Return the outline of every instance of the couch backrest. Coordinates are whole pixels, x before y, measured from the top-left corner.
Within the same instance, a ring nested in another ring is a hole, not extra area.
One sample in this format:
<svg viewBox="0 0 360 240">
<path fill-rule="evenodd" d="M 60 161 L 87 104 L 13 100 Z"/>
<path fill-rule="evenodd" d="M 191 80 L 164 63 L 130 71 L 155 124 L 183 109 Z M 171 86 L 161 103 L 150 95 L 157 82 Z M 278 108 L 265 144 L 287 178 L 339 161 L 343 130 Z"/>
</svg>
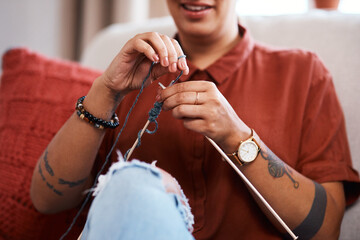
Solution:
<svg viewBox="0 0 360 240">
<path fill-rule="evenodd" d="M 332 74 L 337 93 L 343 108 L 345 114 L 347 130 L 353 162 L 356 169 L 360 169 L 360 107 L 356 107 L 360 102 L 360 96 L 358 93 L 360 89 L 360 15 L 341 14 L 336 12 L 328 12 L 318 11 L 308 15 L 298 15 L 267 17 L 250 17 L 243 19 L 244 24 L 248 27 L 254 38 L 260 41 L 276 46 L 303 48 L 317 53 L 323 61 Z"/>
<path fill-rule="evenodd" d="M 360 169 L 360 107 L 356 104 L 360 104 L 360 50 L 360 15 L 341 14 L 337 12 L 315 11 L 306 14 L 264 17 L 254 16 L 240 17 L 240 22 L 248 28 L 254 38 L 258 41 L 277 46 L 303 48 L 317 53 L 331 72 L 337 92 L 345 114 L 347 130 L 354 167 L 358 170 Z M 142 24 L 138 23 L 118 24 L 113 25 L 101 32 L 86 49 L 82 58 L 82 64 L 101 69 L 105 69 L 112 59 L 118 52 L 128 39 L 141 32 L 154 31 L 173 36 L 176 31 L 174 23 L 170 16 L 157 19 L 152 19 Z M 358 227 L 360 220 L 360 207 L 359 200 L 353 210 L 346 212 L 343 223 L 341 239 L 356 239 L 360 234 Z"/>
</svg>

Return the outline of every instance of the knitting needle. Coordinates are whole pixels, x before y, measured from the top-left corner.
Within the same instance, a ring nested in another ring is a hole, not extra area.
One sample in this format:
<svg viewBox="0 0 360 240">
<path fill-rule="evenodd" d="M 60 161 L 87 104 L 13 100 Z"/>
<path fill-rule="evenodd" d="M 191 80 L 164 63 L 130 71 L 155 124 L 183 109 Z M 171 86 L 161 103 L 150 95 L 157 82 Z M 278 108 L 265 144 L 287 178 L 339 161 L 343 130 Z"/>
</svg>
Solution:
<svg viewBox="0 0 360 240">
<path fill-rule="evenodd" d="M 236 166 L 223 151 L 213 140 L 206 136 L 205 135 L 206 138 L 214 147 L 220 154 L 230 165 L 238 174 L 242 179 L 262 202 L 265 206 L 277 220 L 290 235 L 294 240 L 298 239 L 298 238 L 291 230 L 276 212 L 265 199 L 260 193 L 246 177 Z M 164 85 L 159 82 L 158 84 L 164 89 L 166 88 Z"/>
<path fill-rule="evenodd" d="M 252 184 L 246 177 L 236 166 L 223 151 L 213 140 L 206 136 L 205 135 L 206 138 L 215 148 L 221 155 L 230 165 L 238 174 L 242 179 L 251 189 L 262 202 L 265 206 L 272 214 L 284 228 L 290 235 L 294 240 L 298 239 L 298 236 L 296 236 L 281 218 L 270 205 L 265 199 Z"/>
<path fill-rule="evenodd" d="M 125 160 L 126 161 L 128 160 L 136 147 L 138 143 L 138 138 L 136 138 L 136 139 L 127 156 Z M 148 119 L 140 133 L 140 139 L 141 137 L 147 128 L 150 123 L 150 122 Z"/>
</svg>

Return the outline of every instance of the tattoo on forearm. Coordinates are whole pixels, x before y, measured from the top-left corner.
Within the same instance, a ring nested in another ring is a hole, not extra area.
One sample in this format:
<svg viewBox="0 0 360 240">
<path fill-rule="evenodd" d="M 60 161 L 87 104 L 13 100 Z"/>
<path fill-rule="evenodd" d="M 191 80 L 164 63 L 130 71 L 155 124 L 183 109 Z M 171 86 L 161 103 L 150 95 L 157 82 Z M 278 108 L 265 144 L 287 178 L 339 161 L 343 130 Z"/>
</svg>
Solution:
<svg viewBox="0 0 360 240">
<path fill-rule="evenodd" d="M 64 195 L 62 193 L 62 192 L 54 188 L 54 186 L 49 183 L 46 179 L 43 173 L 41 166 L 41 160 L 38 166 L 38 170 L 40 175 L 42 179 L 46 184 L 47 187 L 49 188 L 55 193 L 60 196 Z"/>
<path fill-rule="evenodd" d="M 39 173 L 42 178 L 42 180 L 46 182 L 46 179 L 44 175 L 43 174 L 41 166 L 41 162 L 40 161 L 38 168 Z"/>
<path fill-rule="evenodd" d="M 46 184 L 46 186 L 52 190 L 52 191 L 60 196 L 63 196 L 63 193 L 55 188 L 54 186 L 47 181 L 41 166 L 42 162 L 44 162 L 44 165 L 47 173 L 52 177 L 56 176 L 55 175 L 54 172 L 49 163 L 48 156 L 48 150 L 46 149 L 44 154 L 43 161 L 40 161 L 38 166 L 38 170 L 40 175 L 42 179 Z M 61 178 L 58 179 L 58 184 L 64 185 L 68 185 L 71 188 L 79 185 L 83 183 L 88 179 L 86 178 L 75 181 L 68 181 Z"/>
<path fill-rule="evenodd" d="M 55 192 L 53 193 L 59 194 L 57 195 L 62 196 L 63 195 L 62 192 L 61 192 L 58 190 L 54 188 L 54 186 L 47 182 L 46 181 L 47 186 Z"/>
<path fill-rule="evenodd" d="M 315 194 L 311 209 L 310 210 L 308 214 L 301 224 L 292 231 L 301 239 L 310 239 L 314 237 L 321 227 L 324 221 L 327 203 L 327 197 L 326 192 L 323 186 L 315 182 L 314 181 L 315 189 Z"/>
<path fill-rule="evenodd" d="M 58 182 L 60 184 L 65 185 L 69 185 L 70 188 L 77 186 L 85 182 L 87 178 L 82 179 L 77 181 L 68 181 L 61 178 L 60 178 Z"/>
<path fill-rule="evenodd" d="M 44 159 L 43 157 L 44 161 L 46 170 L 50 175 L 50 176 L 54 176 L 54 172 L 52 168 L 51 168 L 49 164 L 47 154 L 48 156 L 48 151 L 46 150 L 44 154 Z"/>
<path fill-rule="evenodd" d="M 269 148 L 265 147 L 263 147 L 260 152 L 261 156 L 266 160 L 268 160 L 268 170 L 271 176 L 275 178 L 279 178 L 286 174 L 293 183 L 295 189 L 299 188 L 299 182 L 296 181 L 291 175 L 292 172 L 290 168 L 272 152 Z"/>
</svg>

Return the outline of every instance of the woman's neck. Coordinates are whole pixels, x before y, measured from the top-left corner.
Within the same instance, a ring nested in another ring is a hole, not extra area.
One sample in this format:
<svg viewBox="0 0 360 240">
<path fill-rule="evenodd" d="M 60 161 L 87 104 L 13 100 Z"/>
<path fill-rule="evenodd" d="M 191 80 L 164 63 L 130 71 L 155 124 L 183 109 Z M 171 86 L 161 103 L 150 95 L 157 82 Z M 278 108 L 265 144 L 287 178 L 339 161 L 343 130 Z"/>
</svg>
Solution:
<svg viewBox="0 0 360 240">
<path fill-rule="evenodd" d="M 200 69 L 205 69 L 225 54 L 237 44 L 241 39 L 237 24 L 235 29 L 234 27 L 232 31 L 229 31 L 225 34 L 223 34 L 219 37 L 203 36 L 205 37 L 193 36 L 188 36 L 184 37 L 180 32 L 179 37 L 182 47 L 186 53 L 187 57 L 191 62 L 194 65 Z"/>
</svg>

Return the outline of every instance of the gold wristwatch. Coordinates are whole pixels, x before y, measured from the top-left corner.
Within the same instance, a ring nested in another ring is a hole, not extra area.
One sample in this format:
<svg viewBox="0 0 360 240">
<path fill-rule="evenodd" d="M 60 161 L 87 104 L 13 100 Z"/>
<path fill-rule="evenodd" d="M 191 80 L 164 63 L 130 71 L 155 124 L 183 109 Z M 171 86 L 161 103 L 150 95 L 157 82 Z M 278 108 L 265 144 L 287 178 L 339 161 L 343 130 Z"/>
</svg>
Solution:
<svg viewBox="0 0 360 240">
<path fill-rule="evenodd" d="M 251 129 L 251 135 L 247 140 L 241 141 L 239 146 L 237 150 L 231 154 L 227 154 L 231 160 L 237 162 L 241 166 L 245 164 L 248 164 L 254 161 L 257 157 L 260 151 L 260 149 L 259 145 L 255 139 L 254 136 L 254 131 L 255 130 Z"/>
</svg>

